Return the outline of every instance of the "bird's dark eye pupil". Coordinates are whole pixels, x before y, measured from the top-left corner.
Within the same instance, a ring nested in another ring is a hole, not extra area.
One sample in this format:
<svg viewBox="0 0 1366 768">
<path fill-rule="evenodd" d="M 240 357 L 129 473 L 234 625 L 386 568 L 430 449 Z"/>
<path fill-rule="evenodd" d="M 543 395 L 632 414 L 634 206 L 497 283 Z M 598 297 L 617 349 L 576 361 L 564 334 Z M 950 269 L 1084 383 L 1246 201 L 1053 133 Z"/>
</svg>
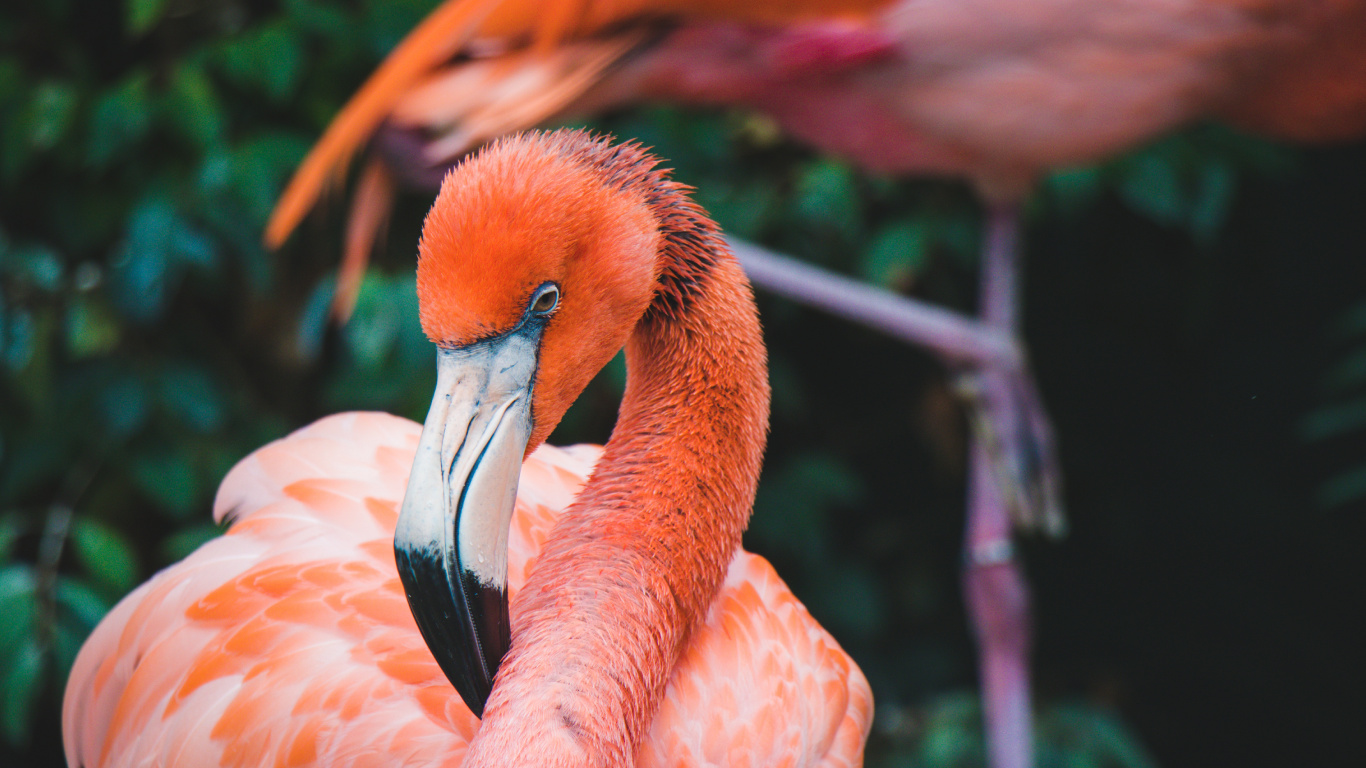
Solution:
<svg viewBox="0 0 1366 768">
<path fill-rule="evenodd" d="M 558 291 L 554 289 L 550 289 L 540 295 L 535 301 L 532 308 L 537 312 L 547 312 L 555 308 L 558 302 Z"/>
</svg>

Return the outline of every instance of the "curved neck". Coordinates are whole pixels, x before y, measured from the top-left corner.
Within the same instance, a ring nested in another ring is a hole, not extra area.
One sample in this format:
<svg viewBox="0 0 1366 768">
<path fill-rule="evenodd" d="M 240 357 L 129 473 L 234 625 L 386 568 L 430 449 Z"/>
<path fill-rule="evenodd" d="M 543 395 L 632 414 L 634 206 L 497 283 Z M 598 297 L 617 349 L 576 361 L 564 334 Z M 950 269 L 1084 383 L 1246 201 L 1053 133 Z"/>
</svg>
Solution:
<svg viewBox="0 0 1366 768">
<path fill-rule="evenodd" d="M 707 223 L 691 236 L 665 228 L 664 267 L 659 295 L 627 344 L 628 381 L 617 425 L 590 482 L 558 522 L 525 585 L 511 605 L 515 633 L 465 766 L 620 766 L 633 764 L 636 749 L 651 723 L 683 645 L 714 599 L 750 514 L 766 436 L 769 398 L 764 348 L 750 289 L 738 264 Z"/>
</svg>

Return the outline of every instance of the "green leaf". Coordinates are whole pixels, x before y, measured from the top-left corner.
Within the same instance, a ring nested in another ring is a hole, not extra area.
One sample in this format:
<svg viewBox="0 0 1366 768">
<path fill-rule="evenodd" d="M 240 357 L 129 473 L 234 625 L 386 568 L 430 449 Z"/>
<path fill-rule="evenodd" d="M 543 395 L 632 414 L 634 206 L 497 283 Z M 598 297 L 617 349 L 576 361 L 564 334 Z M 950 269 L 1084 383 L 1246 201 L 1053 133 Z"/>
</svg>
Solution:
<svg viewBox="0 0 1366 768">
<path fill-rule="evenodd" d="M 131 545 L 123 534 L 103 524 L 88 518 L 78 518 L 72 528 L 71 540 L 76 557 L 94 581 L 111 595 L 123 595 L 135 585 L 138 573 L 137 557 Z"/>
<path fill-rule="evenodd" d="M 797 181 L 797 194 L 796 205 L 799 216 L 831 226 L 848 235 L 856 234 L 862 226 L 862 205 L 858 193 L 855 173 L 847 163 L 829 159 L 822 159 L 811 162 L 804 167 Z"/>
<path fill-rule="evenodd" d="M 1366 300 L 1355 304 L 1335 323 L 1334 334 L 1342 338 L 1348 338 L 1366 334 Z"/>
<path fill-rule="evenodd" d="M 1366 466 L 1361 466 L 1334 476 L 1322 484 L 1318 490 L 1317 495 L 1320 506 L 1330 508 L 1344 505 L 1361 499 L 1366 496 Z"/>
<path fill-rule="evenodd" d="M 1133 209 L 1148 216 L 1162 225 L 1177 226 L 1184 222 L 1189 204 L 1176 167 L 1169 157 L 1155 148 L 1132 156 L 1127 163 L 1119 188 L 1120 195 Z"/>
<path fill-rule="evenodd" d="M 304 304 L 299 317 L 295 348 L 301 359 L 315 361 L 321 352 L 329 321 L 331 304 L 335 290 L 335 277 L 330 274 L 320 279 Z"/>
<path fill-rule="evenodd" d="M 76 297 L 68 307 L 66 319 L 67 348 L 74 359 L 107 354 L 117 347 L 120 336 L 120 326 L 112 315 L 104 306 L 86 297 Z"/>
<path fill-rule="evenodd" d="M 349 39 L 358 24 L 339 9 L 326 5 L 305 0 L 286 0 L 285 6 L 292 19 L 297 22 L 298 27 L 327 37 Z"/>
<path fill-rule="evenodd" d="M 125 437 L 131 435 L 140 429 L 146 421 L 149 409 L 147 392 L 142 382 L 136 377 L 129 375 L 118 375 L 101 389 L 97 398 L 97 405 L 107 428 L 114 437 Z"/>
<path fill-rule="evenodd" d="M 1043 754 L 1048 754 L 1067 765 L 1090 766 L 1097 768 L 1156 768 L 1156 764 L 1139 741 L 1114 715 L 1103 709 L 1088 704 L 1066 704 L 1053 707 L 1043 713 L 1037 720 L 1036 739 Z"/>
<path fill-rule="evenodd" d="M 89 635 L 89 631 L 83 631 L 73 625 L 70 620 L 58 619 L 52 651 L 55 668 L 55 677 L 59 680 L 64 680 L 68 678 L 75 659 L 85 640 Z"/>
<path fill-rule="evenodd" d="M 863 255 L 860 265 L 860 272 L 863 277 L 877 284 L 894 288 L 907 287 L 913 280 L 917 271 L 923 266 L 927 250 L 924 225 L 918 219 L 903 219 L 880 228 Z"/>
<path fill-rule="evenodd" d="M 4 669 L 0 671 L 0 725 L 3 725 L 5 739 L 12 745 L 21 746 L 26 745 L 30 738 L 30 726 L 36 703 L 42 692 L 43 672 L 43 654 L 34 638 L 28 637 L 20 644 Z"/>
<path fill-rule="evenodd" d="M 831 508 L 855 504 L 865 493 L 861 480 L 839 458 L 823 453 L 808 453 L 800 456 L 775 473 L 765 475 L 761 480 L 749 533 L 768 550 L 790 553 L 812 561 L 827 560 L 827 513 Z"/>
<path fill-rule="evenodd" d="M 150 127 L 151 101 L 149 78 L 146 72 L 138 70 L 124 79 L 121 83 L 98 100 L 94 108 L 87 151 L 87 159 L 97 167 L 103 167 L 129 147 L 143 138 Z"/>
<path fill-rule="evenodd" d="M 371 41 L 371 49 L 376 56 L 384 56 L 429 13 L 432 6 L 431 0 L 390 0 L 386 2 L 366 3 L 366 16 L 362 23 L 367 39 Z"/>
<path fill-rule="evenodd" d="M 202 433 L 213 433 L 222 427 L 225 419 L 225 403 L 219 388 L 207 372 L 198 366 L 186 364 L 172 364 L 164 369 L 160 378 L 160 402 L 187 427 Z"/>
<path fill-rule="evenodd" d="M 985 761 L 985 747 L 982 734 L 981 709 L 976 696 L 968 693 L 957 693 L 942 697 L 933 703 L 926 718 L 925 731 L 919 750 L 919 765 L 925 768 L 960 768 L 983 765 Z"/>
<path fill-rule="evenodd" d="M 225 129 L 225 121 L 214 87 L 202 68 L 198 64 L 186 63 L 177 68 L 173 76 L 165 99 L 167 118 L 180 132 L 202 147 L 207 148 L 221 140 Z"/>
<path fill-rule="evenodd" d="M 11 372 L 19 372 L 26 368 L 34 356 L 36 328 L 32 315 L 25 310 L 16 310 L 9 313 L 8 318 L 0 314 L 0 339 L 4 340 L 0 347 L 0 359 Z"/>
<path fill-rule="evenodd" d="M 110 609 L 112 605 L 89 586 L 77 579 L 59 575 L 56 586 L 55 595 L 58 606 L 69 613 L 71 617 L 87 635 Z"/>
<path fill-rule="evenodd" d="M 837 567 L 822 568 L 821 577 L 813 580 L 804 599 L 809 601 L 812 612 L 836 634 L 842 637 L 854 637 L 866 641 L 874 638 L 886 622 L 885 600 L 878 582 L 867 569 L 856 565 L 844 565 Z"/>
<path fill-rule="evenodd" d="M 205 543 L 218 537 L 223 531 L 220 527 L 210 524 L 203 524 L 181 530 L 167 537 L 160 546 L 160 552 L 163 562 L 169 563 L 178 561 L 183 559 L 192 553 Z"/>
<path fill-rule="evenodd" d="M 976 266 L 980 259 L 981 241 L 984 227 L 979 219 L 960 208 L 955 212 L 935 217 L 932 221 L 933 243 L 937 246 L 942 246 L 961 263 Z"/>
<path fill-rule="evenodd" d="M 188 222 L 168 199 L 154 194 L 143 200 L 132 214 L 125 237 L 116 252 L 110 274 L 111 294 L 116 306 L 128 317 L 143 322 L 154 320 L 159 316 L 187 266 L 207 268 L 216 265 L 216 247 L 213 241 Z"/>
<path fill-rule="evenodd" d="M 28 527 L 21 516 L 17 513 L 11 512 L 0 517 L 0 563 L 8 560 L 11 556 L 13 547 L 16 541 L 24 534 Z M 3 450 L 0 450 L 0 460 L 3 460 Z M 0 441 L 0 448 L 4 443 Z"/>
<path fill-rule="evenodd" d="M 282 188 L 284 179 L 291 173 L 307 152 L 311 143 L 301 135 L 282 133 L 272 133 L 246 141 L 232 151 L 229 165 L 232 191 L 245 205 L 254 222 L 265 222 Z"/>
<path fill-rule="evenodd" d="M 293 28 L 280 21 L 251 31 L 220 47 L 215 58 L 224 74 L 239 85 L 260 90 L 275 101 L 281 101 L 294 92 L 305 59 Z"/>
<path fill-rule="evenodd" d="M 1342 394 L 1351 390 L 1366 381 L 1366 347 L 1361 347 L 1351 351 L 1340 359 L 1328 371 L 1323 378 L 1323 384 L 1325 391 L 1334 394 Z"/>
<path fill-rule="evenodd" d="M 63 261 L 56 251 L 44 245 L 27 245 L 9 249 L 5 256 L 3 270 L 15 279 L 20 280 L 41 290 L 52 293 L 61 290 L 64 271 Z"/>
<path fill-rule="evenodd" d="M 358 365 L 367 368 L 377 368 L 385 362 L 394 346 L 404 319 L 400 314 L 406 308 L 403 302 L 395 296 L 397 284 L 375 271 L 370 271 L 363 280 L 354 313 L 346 329 L 345 338 L 349 349 L 354 356 Z"/>
<path fill-rule="evenodd" d="M 112 600 L 106 600 L 81 581 L 71 577 L 59 576 L 56 584 L 55 597 L 58 609 L 53 651 L 57 680 L 65 680 L 83 642 L 112 607 Z"/>
<path fill-rule="evenodd" d="M 1231 209 L 1236 189 L 1236 175 L 1228 164 L 1212 160 L 1202 168 L 1190 212 L 1189 226 L 1197 241 L 1204 243 L 1212 242 L 1223 226 Z"/>
<path fill-rule="evenodd" d="M 0 569 L 0 669 L 11 665 L 10 655 L 32 631 L 36 608 L 36 579 L 30 566 L 24 565 L 11 565 Z"/>
<path fill-rule="evenodd" d="M 52 148 L 65 136 L 76 114 L 79 100 L 77 90 L 71 86 L 63 83 L 50 81 L 38 86 L 34 91 L 27 118 L 30 144 L 35 150 L 44 151 Z"/>
<path fill-rule="evenodd" d="M 1319 408 L 1310 413 L 1301 421 L 1300 430 L 1303 439 L 1311 441 L 1325 439 L 1366 427 L 1366 398 L 1358 398 L 1347 402 Z"/>
<path fill-rule="evenodd" d="M 135 36 L 140 36 L 153 27 L 162 18 L 168 0 L 127 0 L 126 13 L 126 29 Z"/>
<path fill-rule="evenodd" d="M 157 503 L 162 510 L 177 518 L 184 518 L 193 512 L 199 488 L 198 479 L 191 463 L 182 452 L 155 456 L 142 456 L 135 460 L 132 467 L 132 474 L 140 490 Z"/>
<path fill-rule="evenodd" d="M 745 238 L 756 238 L 778 212 L 779 202 L 776 188 L 771 184 L 758 181 L 750 183 L 733 183 L 724 179 L 710 179 L 705 183 L 701 183 L 694 194 L 699 204 L 703 206 L 729 235 Z"/>
<path fill-rule="evenodd" d="M 114 301 L 124 314 L 136 320 L 148 321 L 158 317 L 166 300 L 168 275 L 171 265 L 170 243 L 174 226 L 175 211 L 168 202 L 159 198 L 151 198 L 141 203 L 134 211 L 130 219 L 127 233 L 113 260 L 110 275 L 110 287 Z"/>
<path fill-rule="evenodd" d="M 1043 185 L 1066 215 L 1076 215 L 1099 197 L 1103 189 L 1103 179 L 1100 170 L 1093 166 L 1087 166 L 1059 170 L 1049 175 Z"/>
</svg>

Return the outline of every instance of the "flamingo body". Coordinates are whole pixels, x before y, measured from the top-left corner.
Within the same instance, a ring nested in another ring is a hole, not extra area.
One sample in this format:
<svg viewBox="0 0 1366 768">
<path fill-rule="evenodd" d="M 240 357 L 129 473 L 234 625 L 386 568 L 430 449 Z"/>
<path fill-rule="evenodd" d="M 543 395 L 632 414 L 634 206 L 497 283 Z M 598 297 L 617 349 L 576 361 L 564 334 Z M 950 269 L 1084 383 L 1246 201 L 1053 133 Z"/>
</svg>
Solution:
<svg viewBox="0 0 1366 768">
<path fill-rule="evenodd" d="M 1305 141 L 1342 140 L 1366 132 L 1366 3 L 1361 0 L 1037 0 L 806 0 L 796 3 L 724 3 L 711 0 L 560 1 L 448 0 L 401 43 L 335 119 L 280 198 L 266 231 L 266 243 L 278 247 L 359 148 L 375 138 L 380 154 L 363 175 L 354 198 L 336 309 L 348 313 L 365 260 L 387 213 L 395 182 L 382 164 L 417 186 L 434 186 L 441 169 L 484 140 L 551 121 L 650 100 L 758 109 L 803 142 L 877 172 L 968 176 L 993 201 L 1019 202 L 1041 173 L 1056 167 L 1096 161 L 1193 120 L 1214 117 L 1275 137 Z"/>
<path fill-rule="evenodd" d="M 68 684 L 63 720 L 68 764 L 90 768 L 122 766 L 458 766 L 479 724 L 444 677 L 416 629 L 394 567 L 393 530 L 421 425 L 375 412 L 327 417 L 249 455 L 223 480 L 214 516 L 234 521 L 227 533 L 161 573 L 124 599 L 97 629 L 79 656 Z M 804 609 L 763 558 L 739 550 L 728 568 L 720 593 L 681 656 L 660 709 L 636 757 L 639 766 L 858 766 L 872 714 L 871 693 L 861 671 Z M 519 591 L 551 528 L 584 484 L 602 450 L 595 446 L 541 447 L 524 462 L 509 544 L 509 586 Z"/>
</svg>

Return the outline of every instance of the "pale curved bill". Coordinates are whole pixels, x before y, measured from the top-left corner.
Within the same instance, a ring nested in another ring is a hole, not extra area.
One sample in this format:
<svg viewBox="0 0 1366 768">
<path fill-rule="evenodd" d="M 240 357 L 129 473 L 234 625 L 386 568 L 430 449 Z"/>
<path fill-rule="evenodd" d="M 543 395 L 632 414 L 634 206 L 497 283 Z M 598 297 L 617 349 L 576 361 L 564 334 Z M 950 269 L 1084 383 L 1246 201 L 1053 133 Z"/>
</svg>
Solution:
<svg viewBox="0 0 1366 768">
<path fill-rule="evenodd" d="M 436 391 L 420 438 L 395 535 L 396 561 L 414 617 L 435 659 L 472 711 L 481 717 L 498 665 L 510 641 L 506 587 L 508 529 L 515 502 L 521 465 L 531 430 L 531 398 L 536 368 L 540 329 L 526 325 L 508 334 L 460 348 L 438 350 Z"/>
</svg>

